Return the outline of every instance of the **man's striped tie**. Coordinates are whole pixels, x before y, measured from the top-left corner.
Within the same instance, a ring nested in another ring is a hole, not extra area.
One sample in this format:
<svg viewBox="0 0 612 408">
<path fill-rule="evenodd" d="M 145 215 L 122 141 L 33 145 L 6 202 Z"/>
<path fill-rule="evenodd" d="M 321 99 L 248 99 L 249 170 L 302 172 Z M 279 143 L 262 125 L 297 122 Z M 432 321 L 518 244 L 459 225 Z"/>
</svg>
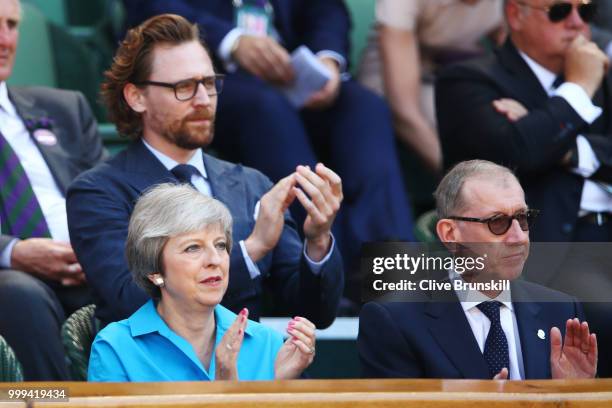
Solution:
<svg viewBox="0 0 612 408">
<path fill-rule="evenodd" d="M 0 198 L 2 202 L 2 213 L 1 226 L 3 234 L 9 234 L 23 239 L 33 237 L 51 237 L 49 230 L 38 201 L 34 193 L 27 175 L 13 149 L 0 132 Z"/>
</svg>

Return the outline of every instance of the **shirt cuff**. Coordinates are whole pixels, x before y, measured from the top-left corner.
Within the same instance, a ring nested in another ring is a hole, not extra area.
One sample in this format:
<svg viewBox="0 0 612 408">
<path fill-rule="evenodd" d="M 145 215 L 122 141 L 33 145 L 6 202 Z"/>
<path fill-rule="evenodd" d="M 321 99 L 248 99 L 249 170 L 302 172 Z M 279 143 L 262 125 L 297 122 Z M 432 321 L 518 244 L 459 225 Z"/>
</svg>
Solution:
<svg viewBox="0 0 612 408">
<path fill-rule="evenodd" d="M 553 96 L 559 96 L 565 99 L 584 121 L 591 125 L 603 112 L 601 108 L 594 105 L 584 89 L 580 86 L 571 82 L 565 82 L 554 91 Z"/>
<path fill-rule="evenodd" d="M 600 163 L 595 154 L 589 142 L 583 135 L 579 135 L 576 140 L 578 156 L 578 167 L 574 171 L 578 174 L 585 178 L 590 177 L 600 167 Z"/>
<path fill-rule="evenodd" d="M 242 239 L 239 243 L 243 257 L 244 260 L 251 279 L 255 279 L 257 276 L 261 275 L 261 273 L 258 267 L 253 261 L 250 257 L 247 251 L 245 244 L 243 240 Z"/>
<path fill-rule="evenodd" d="M 607 46 L 605 50 L 607 55 L 612 59 L 612 40 Z"/>
<path fill-rule="evenodd" d="M 307 243 L 305 240 L 303 251 L 304 256 L 311 270 L 315 275 L 319 275 L 321 270 L 324 265 L 329 259 L 334 249 L 335 245 L 335 240 L 334 236 L 330 232 L 331 239 L 331 243 L 329 251 L 326 255 L 321 261 L 317 262 L 313 261 L 307 254 Z"/>
<path fill-rule="evenodd" d="M 11 268 L 11 256 L 14 245 L 18 242 L 18 238 L 16 238 L 9 242 L 9 243 L 4 249 L 0 255 L 0 267 L 5 268 Z"/>
<path fill-rule="evenodd" d="M 323 50 L 316 53 L 317 58 L 318 57 L 325 57 L 330 58 L 334 60 L 338 63 L 339 67 L 339 70 L 341 74 L 345 72 L 347 64 L 346 59 L 340 54 L 334 51 L 328 50 Z"/>
<path fill-rule="evenodd" d="M 218 54 L 220 58 L 224 65 L 225 69 L 229 72 L 235 72 L 238 67 L 236 63 L 232 59 L 231 51 L 239 37 L 244 34 L 244 30 L 240 28 L 234 28 L 224 37 L 219 46 L 218 50 Z"/>
</svg>

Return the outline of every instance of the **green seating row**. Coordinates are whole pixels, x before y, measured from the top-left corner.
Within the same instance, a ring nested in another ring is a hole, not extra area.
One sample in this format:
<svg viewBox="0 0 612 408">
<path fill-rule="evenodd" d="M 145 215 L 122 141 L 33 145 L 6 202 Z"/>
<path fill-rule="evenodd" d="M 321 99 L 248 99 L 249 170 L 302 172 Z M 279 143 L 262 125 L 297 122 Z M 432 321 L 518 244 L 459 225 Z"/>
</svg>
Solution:
<svg viewBox="0 0 612 408">
<path fill-rule="evenodd" d="M 12 75 L 7 82 L 11 85 L 38 85 L 77 90 L 81 91 L 86 97 L 90 103 L 94 112 L 99 119 L 103 119 L 105 115 L 101 105 L 97 103 L 99 84 L 101 80 L 101 72 L 92 59 L 91 54 L 86 46 L 60 26 L 47 20 L 41 11 L 31 4 L 23 3 L 22 8 L 23 15 L 20 30 L 20 41 L 18 47 Z"/>
<path fill-rule="evenodd" d="M 83 26 L 92 27 L 98 26 L 103 24 L 110 20 L 123 18 L 124 11 L 120 0 L 90 0 L 86 1 L 80 0 L 22 0 L 22 3 L 27 3 L 35 6 L 51 21 L 59 25 L 67 27 Z"/>
<path fill-rule="evenodd" d="M 73 313 L 64 323 L 61 331 L 62 341 L 69 363 L 70 372 L 74 381 L 85 381 L 87 378 L 87 372 L 91 347 L 96 334 L 100 329 L 100 323 L 94 316 L 96 306 L 91 304 L 81 308 Z"/>
<path fill-rule="evenodd" d="M 98 94 L 103 72 L 110 65 L 114 52 L 116 38 L 123 26 L 124 12 L 122 3 L 118 0 L 97 0 L 84 2 L 80 0 L 24 0 L 22 4 L 23 14 L 20 30 L 20 38 L 14 70 L 9 82 L 13 85 L 40 85 L 79 90 L 87 97 L 97 118 L 101 121 L 105 121 L 105 111 L 98 102 Z"/>
<path fill-rule="evenodd" d="M 0 335 L 0 382 L 16 382 L 23 381 L 23 374 L 21 365 L 17 359 L 14 352 L 3 337 Z"/>
<path fill-rule="evenodd" d="M 351 19 L 351 31 L 350 35 L 351 47 L 350 59 L 352 63 L 351 70 L 351 74 L 356 74 L 356 70 L 360 59 L 367 43 L 368 35 L 375 18 L 375 4 L 376 0 L 345 0 Z"/>
</svg>

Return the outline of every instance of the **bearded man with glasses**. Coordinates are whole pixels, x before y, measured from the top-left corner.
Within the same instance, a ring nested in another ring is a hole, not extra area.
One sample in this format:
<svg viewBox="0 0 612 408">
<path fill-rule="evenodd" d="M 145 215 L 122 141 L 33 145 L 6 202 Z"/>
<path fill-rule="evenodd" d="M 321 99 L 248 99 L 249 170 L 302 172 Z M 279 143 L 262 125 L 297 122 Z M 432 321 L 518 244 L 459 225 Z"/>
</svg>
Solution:
<svg viewBox="0 0 612 408">
<path fill-rule="evenodd" d="M 110 116 L 120 132 L 132 139 L 131 145 L 108 162 L 89 171 L 70 185 L 67 201 L 69 229 L 75 248 L 92 288 L 97 307 L 96 316 L 105 324 L 126 318 L 150 298 L 133 280 L 124 254 L 130 216 L 140 195 L 154 185 L 165 182 L 186 183 L 205 195 L 214 197 L 226 205 L 232 214 L 234 243 L 230 258 L 231 276 L 222 304 L 236 313 L 247 307 L 251 319 L 258 320 L 261 315 L 263 289 L 269 288 L 276 304 L 292 315 L 302 315 L 320 327 L 328 327 L 334 320 L 344 285 L 342 262 L 337 246 L 330 231 L 342 199 L 342 181 L 332 170 L 320 163 L 314 167 L 301 166 L 274 185 L 261 172 L 212 157 L 203 151 L 213 139 L 218 98 L 223 86 L 223 76 L 216 73 L 209 53 L 196 25 L 177 15 L 167 14 L 153 17 L 128 31 L 106 76 L 101 92 Z M 295 223 L 286 210 L 294 200 L 302 205 L 308 215 L 303 225 L 305 240 L 300 240 Z"/>
<path fill-rule="evenodd" d="M 527 201 L 542 212 L 531 233 L 531 239 L 536 242 L 559 243 L 546 259 L 547 266 L 532 274 L 532 268 L 527 269 L 530 280 L 573 294 L 584 302 L 586 315 L 603 342 L 612 342 L 612 329 L 608 321 L 612 312 L 612 280 L 609 273 L 609 260 L 597 263 L 589 262 L 588 278 L 584 262 L 574 262 L 578 246 L 566 243 L 611 242 L 612 237 L 612 80 L 609 70 L 609 58 L 591 40 L 590 23 L 596 15 L 598 2 L 591 0 L 505 0 L 505 15 L 509 30 L 509 38 L 505 45 L 490 56 L 453 66 L 440 73 L 436 85 L 437 115 L 446 168 L 462 160 L 485 159 L 514 169 L 525 190 Z M 600 376 L 612 376 L 612 354 L 605 349 L 600 356 Z M 535 250 L 530 262 L 544 255 Z"/>
<path fill-rule="evenodd" d="M 360 317 L 358 347 L 364 377 L 453 378 L 502 379 L 591 378 L 596 375 L 598 357 L 597 338 L 583 319 L 581 306 L 570 296 L 520 279 L 530 246 L 529 236 L 531 223 L 537 213 L 527 207 L 523 190 L 513 173 L 504 167 L 482 159 L 458 163 L 441 181 L 435 193 L 439 221 L 435 227 L 439 239 L 450 248 L 484 248 L 489 255 L 482 270 L 475 268 L 469 273 L 448 270 L 454 289 L 417 292 L 410 302 L 370 302 L 363 307 Z M 484 282 L 493 279 L 510 281 L 509 288 L 485 290 L 458 290 L 454 282 Z"/>
</svg>

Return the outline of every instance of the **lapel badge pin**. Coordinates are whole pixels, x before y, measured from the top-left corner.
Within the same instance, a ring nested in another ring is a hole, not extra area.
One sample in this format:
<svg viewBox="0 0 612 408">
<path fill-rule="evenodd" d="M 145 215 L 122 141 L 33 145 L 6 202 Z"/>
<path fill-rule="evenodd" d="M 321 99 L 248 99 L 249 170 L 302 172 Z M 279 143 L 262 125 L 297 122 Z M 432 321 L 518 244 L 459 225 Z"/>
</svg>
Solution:
<svg viewBox="0 0 612 408">
<path fill-rule="evenodd" d="M 38 129 L 33 132 L 33 136 L 39 143 L 43 145 L 52 146 L 57 144 L 57 138 L 53 132 L 51 130 L 47 129 Z"/>
<path fill-rule="evenodd" d="M 544 330 L 540 329 L 539 329 L 537 333 L 537 335 L 540 339 L 544 340 L 546 336 Z"/>
<path fill-rule="evenodd" d="M 24 124 L 26 128 L 31 134 L 36 141 L 42 145 L 51 146 L 56 145 L 58 141 L 56 136 L 52 130 L 54 126 L 54 120 L 46 116 L 39 117 L 28 117 L 24 118 Z"/>
</svg>

